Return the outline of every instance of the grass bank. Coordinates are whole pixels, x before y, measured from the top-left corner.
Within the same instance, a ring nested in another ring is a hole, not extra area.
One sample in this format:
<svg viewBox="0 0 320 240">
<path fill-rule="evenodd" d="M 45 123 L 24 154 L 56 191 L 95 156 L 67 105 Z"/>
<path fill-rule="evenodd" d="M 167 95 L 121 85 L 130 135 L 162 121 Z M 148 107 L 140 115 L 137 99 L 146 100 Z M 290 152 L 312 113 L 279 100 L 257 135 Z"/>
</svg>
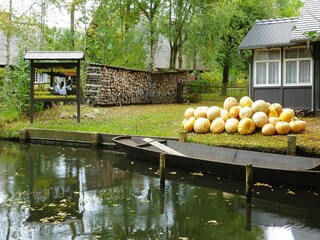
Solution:
<svg viewBox="0 0 320 240">
<path fill-rule="evenodd" d="M 190 105 L 174 104 L 163 104 L 159 105 L 141 105 L 114 107 L 97 108 L 99 113 L 94 115 L 95 108 L 86 106 L 81 106 L 81 123 L 77 124 L 76 118 L 61 118 L 61 113 L 67 113 L 71 116 L 76 110 L 76 106 L 72 105 L 57 106 L 39 113 L 35 114 L 34 123 L 30 125 L 28 116 L 23 116 L 20 120 L 10 121 L 6 121 L 2 120 L 0 128 L 1 139 L 7 139 L 18 138 L 20 129 L 27 128 L 39 128 L 61 130 L 69 130 L 108 133 L 121 134 L 129 134 L 153 136 L 163 136 L 178 137 L 181 130 L 181 123 L 183 119 L 183 115 L 186 108 L 199 106 L 199 104 Z M 276 135 L 267 137 L 258 132 L 252 135 L 246 136 L 238 134 L 230 134 L 224 133 L 215 135 L 211 133 L 201 135 L 192 133 L 188 134 L 188 141 L 211 145 L 237 148 L 250 149 L 260 151 L 286 153 L 287 136 Z M 316 155 L 320 156 L 320 117 L 307 118 L 300 118 L 307 121 L 308 127 L 305 133 L 297 135 L 298 155 Z M 216 105 L 221 106 L 221 103 L 211 103 L 211 105 Z"/>
</svg>

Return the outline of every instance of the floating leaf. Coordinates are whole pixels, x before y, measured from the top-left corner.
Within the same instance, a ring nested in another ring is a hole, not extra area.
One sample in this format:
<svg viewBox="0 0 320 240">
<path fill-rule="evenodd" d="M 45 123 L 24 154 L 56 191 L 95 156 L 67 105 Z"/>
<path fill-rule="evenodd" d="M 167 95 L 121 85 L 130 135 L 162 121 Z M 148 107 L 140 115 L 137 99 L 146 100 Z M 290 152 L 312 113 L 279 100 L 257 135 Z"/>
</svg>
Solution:
<svg viewBox="0 0 320 240">
<path fill-rule="evenodd" d="M 210 220 L 206 223 L 209 224 L 216 226 L 221 225 L 217 220 L 216 220 Z"/>
</svg>

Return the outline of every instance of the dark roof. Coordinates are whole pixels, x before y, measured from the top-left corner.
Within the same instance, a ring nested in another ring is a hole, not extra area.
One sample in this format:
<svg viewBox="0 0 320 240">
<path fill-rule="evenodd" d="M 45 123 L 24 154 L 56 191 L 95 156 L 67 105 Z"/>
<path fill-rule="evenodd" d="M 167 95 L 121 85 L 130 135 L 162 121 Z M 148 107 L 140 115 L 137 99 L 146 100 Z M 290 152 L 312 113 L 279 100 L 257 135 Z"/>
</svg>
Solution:
<svg viewBox="0 0 320 240">
<path fill-rule="evenodd" d="M 248 49 L 267 48 L 275 47 L 288 46 L 292 45 L 291 41 L 292 33 L 294 27 L 298 20 L 298 18 L 285 18 L 281 19 L 275 19 L 256 21 L 255 25 L 251 29 L 241 43 L 238 48 L 240 50 Z"/>
<path fill-rule="evenodd" d="M 306 33 L 310 31 L 315 31 L 320 32 L 320 0 L 306 0 L 300 17 L 293 32 L 292 37 L 292 41 L 307 41 L 308 39 Z"/>
<path fill-rule="evenodd" d="M 28 51 L 25 55 L 24 59 L 25 58 L 27 60 L 80 60 L 84 59 L 84 53 L 81 51 Z"/>
</svg>

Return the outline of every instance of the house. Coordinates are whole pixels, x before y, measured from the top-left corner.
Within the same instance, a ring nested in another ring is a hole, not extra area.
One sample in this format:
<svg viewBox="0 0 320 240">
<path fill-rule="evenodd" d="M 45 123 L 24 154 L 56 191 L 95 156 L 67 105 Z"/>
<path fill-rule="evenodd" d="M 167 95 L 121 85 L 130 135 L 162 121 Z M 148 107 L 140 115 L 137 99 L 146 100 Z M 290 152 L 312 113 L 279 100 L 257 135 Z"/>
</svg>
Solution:
<svg viewBox="0 0 320 240">
<path fill-rule="evenodd" d="M 250 66 L 250 96 L 253 100 L 262 99 L 271 103 L 280 103 L 284 107 L 288 107 L 301 110 L 313 111 L 316 116 L 320 116 L 320 41 L 308 37 L 308 33 L 313 32 L 320 32 L 320 0 L 306 0 L 299 18 L 292 18 L 274 19 L 257 21 L 238 47 L 239 50 L 252 50 L 252 58 Z"/>
</svg>

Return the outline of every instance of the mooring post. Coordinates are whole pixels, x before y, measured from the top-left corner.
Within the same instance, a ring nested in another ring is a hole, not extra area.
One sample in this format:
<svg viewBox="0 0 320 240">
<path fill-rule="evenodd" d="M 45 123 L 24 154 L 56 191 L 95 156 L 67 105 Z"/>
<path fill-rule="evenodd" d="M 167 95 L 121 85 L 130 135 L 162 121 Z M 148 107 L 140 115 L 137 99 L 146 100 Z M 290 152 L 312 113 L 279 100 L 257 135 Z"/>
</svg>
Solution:
<svg viewBox="0 0 320 240">
<path fill-rule="evenodd" d="M 287 155 L 296 155 L 296 135 L 290 134 L 288 135 L 287 144 Z"/>
<path fill-rule="evenodd" d="M 19 135 L 20 142 L 24 143 L 25 142 L 27 141 L 28 137 L 28 133 L 27 129 L 21 129 Z"/>
<path fill-rule="evenodd" d="M 247 164 L 246 167 L 246 198 L 249 200 L 251 200 L 252 188 L 252 164 Z"/>
<path fill-rule="evenodd" d="M 160 174 L 160 186 L 163 187 L 165 186 L 165 154 L 161 153 L 160 156 L 159 168 Z"/>
<path fill-rule="evenodd" d="M 180 131 L 179 138 L 179 142 L 187 142 L 187 132 L 186 131 L 182 131 L 181 133 Z"/>
<path fill-rule="evenodd" d="M 97 148 L 100 142 L 99 139 L 100 141 L 100 137 L 99 133 L 94 132 L 92 133 L 91 134 L 91 142 L 92 148 Z"/>
</svg>

